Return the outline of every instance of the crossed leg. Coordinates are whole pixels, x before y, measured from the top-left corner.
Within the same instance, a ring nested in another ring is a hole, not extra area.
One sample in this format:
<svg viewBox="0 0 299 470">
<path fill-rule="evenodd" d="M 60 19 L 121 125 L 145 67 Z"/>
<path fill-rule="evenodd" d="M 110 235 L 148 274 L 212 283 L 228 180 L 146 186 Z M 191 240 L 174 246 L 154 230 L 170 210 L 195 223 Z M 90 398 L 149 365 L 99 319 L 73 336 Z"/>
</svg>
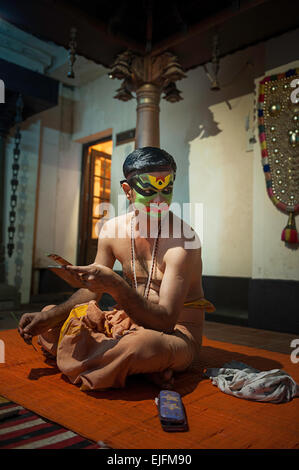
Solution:
<svg viewBox="0 0 299 470">
<path fill-rule="evenodd" d="M 66 375 L 70 374 L 72 383 L 83 382 L 82 390 L 92 389 L 123 388 L 129 375 L 140 374 L 146 374 L 146 377 L 158 385 L 167 388 L 172 386 L 172 372 L 186 370 L 191 363 L 194 355 L 192 346 L 180 335 L 175 334 L 171 335 L 141 327 L 125 335 L 120 340 L 110 339 L 111 348 L 106 346 L 105 352 L 98 354 L 94 345 L 89 357 L 78 358 L 78 341 L 76 350 L 77 355 L 73 371 L 68 361 L 66 371 Z M 58 367 L 63 371 L 64 365 L 59 359 L 59 355 L 64 346 L 60 345 L 58 356 Z M 78 361 L 84 365 L 84 369 L 78 368 Z"/>
<path fill-rule="evenodd" d="M 131 331 L 119 339 L 109 338 L 99 333 L 94 333 L 83 327 L 74 341 L 72 336 L 64 336 L 57 352 L 57 346 L 61 324 L 39 336 L 39 343 L 45 356 L 49 359 L 56 359 L 60 371 L 68 376 L 72 383 L 83 383 L 82 390 L 101 390 L 109 388 L 121 388 L 125 386 L 126 377 L 135 374 L 145 374 L 148 379 L 163 388 L 171 388 L 173 384 L 173 372 L 187 369 L 192 362 L 194 355 L 193 346 L 184 334 L 177 330 L 172 334 L 167 334 L 162 332 L 141 327 Z M 44 308 L 43 312 L 51 309 L 53 305 Z"/>
<path fill-rule="evenodd" d="M 45 357 L 51 361 L 56 360 L 57 347 L 60 330 L 63 323 L 62 321 L 61 323 L 38 336 L 38 343 L 41 347 L 41 349 Z M 40 311 L 45 312 L 55 307 L 57 305 L 48 305 Z"/>
</svg>

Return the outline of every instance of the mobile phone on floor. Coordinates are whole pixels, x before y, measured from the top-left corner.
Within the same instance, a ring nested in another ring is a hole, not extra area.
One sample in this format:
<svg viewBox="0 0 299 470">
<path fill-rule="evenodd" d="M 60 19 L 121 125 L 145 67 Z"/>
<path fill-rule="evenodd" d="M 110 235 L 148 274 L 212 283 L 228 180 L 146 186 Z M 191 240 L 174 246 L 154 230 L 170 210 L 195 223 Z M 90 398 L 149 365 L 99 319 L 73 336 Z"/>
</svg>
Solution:
<svg viewBox="0 0 299 470">
<path fill-rule="evenodd" d="M 174 391 L 162 390 L 159 394 L 158 401 L 157 406 L 158 404 L 159 416 L 161 424 L 164 431 L 170 432 L 187 431 L 188 427 L 187 419 L 183 403 L 182 402 L 180 394 Z"/>
</svg>

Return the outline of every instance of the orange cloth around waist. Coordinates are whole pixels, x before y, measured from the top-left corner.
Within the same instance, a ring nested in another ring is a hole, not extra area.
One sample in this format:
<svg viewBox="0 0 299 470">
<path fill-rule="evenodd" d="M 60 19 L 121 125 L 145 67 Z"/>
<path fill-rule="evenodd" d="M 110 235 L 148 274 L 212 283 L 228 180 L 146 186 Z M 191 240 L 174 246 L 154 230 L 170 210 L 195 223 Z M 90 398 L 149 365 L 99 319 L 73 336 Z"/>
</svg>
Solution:
<svg viewBox="0 0 299 470">
<path fill-rule="evenodd" d="M 124 311 L 118 311 L 118 317 L 113 318 L 117 310 L 115 309 L 111 312 L 103 312 L 97 307 L 95 301 L 91 301 L 90 303 L 82 304 L 75 306 L 71 311 L 68 317 L 61 328 L 58 342 L 58 346 L 61 343 L 62 339 L 65 335 L 70 335 L 79 334 L 81 327 L 80 323 L 71 321 L 74 319 L 78 320 L 86 316 L 89 312 L 89 317 L 94 309 L 97 317 L 99 312 L 104 315 L 102 328 L 98 328 L 101 330 L 109 337 L 114 337 L 113 331 L 113 327 L 118 329 L 117 333 L 121 335 L 131 327 L 131 322 Z M 212 312 L 216 310 L 215 306 L 210 302 L 204 298 L 200 298 L 189 302 L 185 302 L 184 307 L 196 309 L 203 309 L 207 312 Z M 99 323 L 98 327 L 100 327 Z"/>
<path fill-rule="evenodd" d="M 73 326 L 72 326 L 70 321 L 73 317 L 78 319 L 86 315 L 88 307 L 88 304 L 81 304 L 76 306 L 71 310 L 71 311 L 69 315 L 61 328 L 59 337 L 58 344 L 59 345 L 62 339 L 65 334 L 74 334 L 74 333 L 79 331 L 80 327 L 79 325 Z"/>
<path fill-rule="evenodd" d="M 61 328 L 58 342 L 58 346 L 65 335 L 75 335 L 80 334 L 82 322 L 88 327 L 98 332 L 104 333 L 107 337 L 115 337 L 123 335 L 130 329 L 135 327 L 130 319 L 126 314 L 124 310 L 113 309 L 112 311 L 102 311 L 98 306 L 94 300 L 87 303 L 76 305 L 71 311 Z"/>
<path fill-rule="evenodd" d="M 184 303 L 184 307 L 191 308 L 195 308 L 202 309 L 202 307 L 205 311 L 210 313 L 215 311 L 216 309 L 216 307 L 209 301 L 204 298 L 199 298 L 201 299 L 197 299 L 190 302 L 186 302 Z"/>
</svg>

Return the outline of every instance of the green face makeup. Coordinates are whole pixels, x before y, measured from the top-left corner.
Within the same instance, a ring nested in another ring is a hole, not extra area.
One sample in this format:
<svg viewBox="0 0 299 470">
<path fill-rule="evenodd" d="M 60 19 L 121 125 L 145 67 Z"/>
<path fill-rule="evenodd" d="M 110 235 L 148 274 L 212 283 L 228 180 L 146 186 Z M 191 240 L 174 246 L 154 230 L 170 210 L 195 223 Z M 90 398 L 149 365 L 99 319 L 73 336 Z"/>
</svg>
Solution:
<svg viewBox="0 0 299 470">
<path fill-rule="evenodd" d="M 157 217 L 161 217 L 162 214 L 167 212 L 172 201 L 173 189 L 173 174 L 171 173 L 165 176 L 154 176 L 145 172 L 144 174 L 137 175 L 128 181 L 131 187 L 135 190 L 136 194 L 135 202 L 134 203 L 136 207 L 140 205 L 150 216 Z M 159 194 L 162 201 L 160 202 L 161 206 L 160 208 L 153 202 L 159 192 Z"/>
</svg>

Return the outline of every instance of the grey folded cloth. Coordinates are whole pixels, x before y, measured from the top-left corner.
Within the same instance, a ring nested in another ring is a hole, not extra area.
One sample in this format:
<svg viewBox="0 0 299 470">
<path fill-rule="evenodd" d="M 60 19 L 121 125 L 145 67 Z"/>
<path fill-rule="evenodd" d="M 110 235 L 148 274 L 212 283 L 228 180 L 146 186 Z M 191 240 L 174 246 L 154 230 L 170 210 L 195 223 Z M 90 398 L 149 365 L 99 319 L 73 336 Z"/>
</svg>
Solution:
<svg viewBox="0 0 299 470">
<path fill-rule="evenodd" d="M 204 374 L 212 380 L 212 384 L 217 386 L 222 392 L 241 398 L 257 401 L 277 403 L 281 403 L 286 402 L 299 395 L 299 386 L 289 374 L 279 369 L 274 369 L 267 371 L 260 371 L 251 367 L 244 363 L 235 361 L 229 363 L 225 363 L 221 368 L 208 368 Z"/>
</svg>

